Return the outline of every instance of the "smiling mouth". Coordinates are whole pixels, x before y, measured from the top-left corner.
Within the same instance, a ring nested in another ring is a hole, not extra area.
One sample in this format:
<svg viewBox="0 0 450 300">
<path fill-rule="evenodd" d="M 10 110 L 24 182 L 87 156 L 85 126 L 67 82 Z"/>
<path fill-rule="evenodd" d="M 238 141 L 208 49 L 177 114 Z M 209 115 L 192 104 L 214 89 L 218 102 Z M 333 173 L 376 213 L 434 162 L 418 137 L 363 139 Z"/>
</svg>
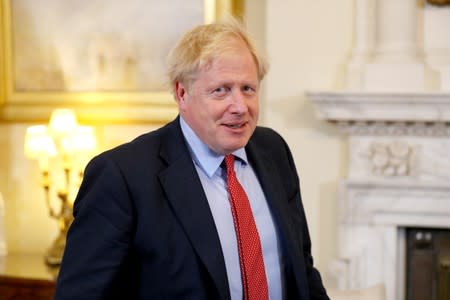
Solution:
<svg viewBox="0 0 450 300">
<path fill-rule="evenodd" d="M 238 129 L 244 127 L 246 123 L 244 122 L 245 123 L 233 124 L 225 124 L 226 127 L 233 129 Z"/>
</svg>

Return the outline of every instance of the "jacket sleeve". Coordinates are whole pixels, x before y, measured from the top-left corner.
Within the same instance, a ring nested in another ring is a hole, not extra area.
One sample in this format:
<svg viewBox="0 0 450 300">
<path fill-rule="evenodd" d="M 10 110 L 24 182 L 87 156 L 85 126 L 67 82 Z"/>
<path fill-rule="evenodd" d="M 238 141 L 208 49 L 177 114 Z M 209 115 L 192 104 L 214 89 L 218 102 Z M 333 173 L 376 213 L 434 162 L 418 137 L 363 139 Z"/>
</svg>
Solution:
<svg viewBox="0 0 450 300">
<path fill-rule="evenodd" d="M 312 254 L 311 253 L 311 241 L 306 216 L 303 205 L 301 196 L 299 178 L 291 152 L 287 144 L 283 140 L 285 147 L 291 172 L 293 174 L 295 183 L 295 191 L 292 198 L 290 201 L 292 216 L 294 224 L 300 239 L 302 241 L 304 262 L 306 266 L 306 272 L 309 289 L 310 299 L 315 300 L 330 300 L 323 285 L 319 271 L 314 267 Z"/>
<path fill-rule="evenodd" d="M 116 164 L 105 155 L 100 155 L 92 160 L 86 168 L 85 176 L 74 204 L 74 220 L 69 229 L 65 251 L 57 282 L 55 300 L 82 299 L 86 300 L 93 299 L 115 299 L 117 295 L 111 298 L 111 293 L 122 290 L 124 282 L 121 277 L 127 258 L 133 234 L 133 207 L 128 191 L 126 182 Z"/>
</svg>

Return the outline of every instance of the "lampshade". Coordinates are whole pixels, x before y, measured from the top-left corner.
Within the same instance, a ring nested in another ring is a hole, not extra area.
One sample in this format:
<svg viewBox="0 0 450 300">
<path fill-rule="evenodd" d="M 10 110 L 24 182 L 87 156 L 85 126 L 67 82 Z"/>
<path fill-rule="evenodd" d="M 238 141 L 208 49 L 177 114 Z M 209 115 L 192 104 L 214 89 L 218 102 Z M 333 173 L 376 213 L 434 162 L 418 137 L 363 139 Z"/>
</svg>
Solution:
<svg viewBox="0 0 450 300">
<path fill-rule="evenodd" d="M 43 156 L 48 157 L 55 156 L 57 153 L 55 145 L 52 139 L 47 132 L 47 126 L 43 125 L 38 125 L 34 126 L 27 127 L 25 138 L 25 143 L 24 148 L 26 157 L 32 159 L 38 159 Z"/>
<path fill-rule="evenodd" d="M 71 133 L 75 131 L 77 127 L 77 121 L 76 116 L 74 111 L 70 109 L 55 109 L 52 113 L 49 123 L 49 128 L 51 135 L 58 136 L 63 136 Z"/>
</svg>

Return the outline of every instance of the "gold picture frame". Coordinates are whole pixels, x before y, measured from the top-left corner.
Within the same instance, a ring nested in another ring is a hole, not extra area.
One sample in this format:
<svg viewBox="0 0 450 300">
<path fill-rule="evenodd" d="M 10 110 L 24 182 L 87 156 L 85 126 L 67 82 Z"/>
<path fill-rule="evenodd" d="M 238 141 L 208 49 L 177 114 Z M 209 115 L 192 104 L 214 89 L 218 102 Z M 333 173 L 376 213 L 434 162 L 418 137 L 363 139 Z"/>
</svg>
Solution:
<svg viewBox="0 0 450 300">
<path fill-rule="evenodd" d="M 450 5 L 450 0 L 427 0 L 430 4 L 435 5 L 442 6 L 446 5 Z"/>
<path fill-rule="evenodd" d="M 14 47 L 14 29 L 12 24 L 18 24 L 13 22 L 12 2 L 16 1 L 14 5 L 20 2 L 30 5 L 33 1 L 23 0 L 1 0 L 0 6 L 0 122 L 46 122 L 54 108 L 71 108 L 75 110 L 79 119 L 83 122 L 98 123 L 135 123 L 139 122 L 163 124 L 169 121 L 177 115 L 177 107 L 172 95 L 166 89 L 160 90 L 135 89 L 131 90 L 104 90 L 90 89 L 86 90 L 51 88 L 35 88 L 32 81 L 40 76 L 31 77 L 30 72 L 24 72 L 25 76 L 29 76 L 25 84 L 19 85 L 17 81 L 18 74 L 16 51 Z M 203 3 L 203 23 L 211 22 L 225 15 L 242 13 L 242 0 L 199 0 L 198 3 Z M 166 3 L 166 9 L 172 9 L 170 1 L 149 1 L 145 3 Z M 33 46 L 28 51 L 29 57 L 40 63 L 39 59 L 33 56 Z M 136 1 L 120 1 L 129 5 L 143 3 Z M 157 30 L 170 30 L 159 25 Z M 190 28 L 177 28 L 182 32 Z M 38 1 L 41 6 L 45 7 L 46 5 Z M 181 10 L 174 6 L 173 10 Z M 111 23 L 116 20 L 110 18 Z M 64 1 L 57 4 L 68 3 Z"/>
</svg>

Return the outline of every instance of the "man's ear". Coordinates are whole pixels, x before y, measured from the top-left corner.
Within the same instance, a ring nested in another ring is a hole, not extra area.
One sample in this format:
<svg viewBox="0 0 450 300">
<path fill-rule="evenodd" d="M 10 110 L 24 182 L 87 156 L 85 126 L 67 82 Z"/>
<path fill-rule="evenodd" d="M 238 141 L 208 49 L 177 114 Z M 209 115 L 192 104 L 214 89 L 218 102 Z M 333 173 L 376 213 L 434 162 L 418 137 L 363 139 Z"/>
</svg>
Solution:
<svg viewBox="0 0 450 300">
<path fill-rule="evenodd" d="M 177 104 L 181 104 L 181 102 L 185 100 L 184 98 L 186 94 L 186 89 L 183 83 L 182 83 L 178 81 L 175 83 L 175 87 L 176 101 L 179 103 Z"/>
</svg>

